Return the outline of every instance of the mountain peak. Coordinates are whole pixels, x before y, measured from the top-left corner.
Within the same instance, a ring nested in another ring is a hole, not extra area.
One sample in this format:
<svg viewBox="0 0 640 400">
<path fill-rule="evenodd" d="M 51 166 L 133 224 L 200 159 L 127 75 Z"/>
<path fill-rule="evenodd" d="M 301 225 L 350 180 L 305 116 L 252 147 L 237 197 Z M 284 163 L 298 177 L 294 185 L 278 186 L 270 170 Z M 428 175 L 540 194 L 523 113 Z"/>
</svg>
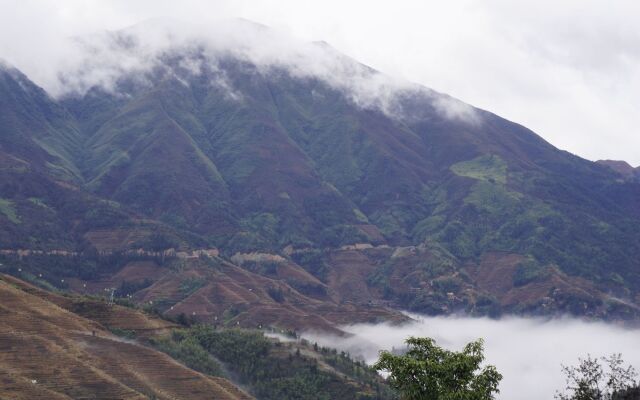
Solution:
<svg viewBox="0 0 640 400">
<path fill-rule="evenodd" d="M 640 167 L 635 168 L 631 166 L 628 162 L 619 160 L 598 160 L 597 163 L 608 167 L 624 177 L 626 179 L 632 179 L 636 177 L 640 177 Z"/>
</svg>

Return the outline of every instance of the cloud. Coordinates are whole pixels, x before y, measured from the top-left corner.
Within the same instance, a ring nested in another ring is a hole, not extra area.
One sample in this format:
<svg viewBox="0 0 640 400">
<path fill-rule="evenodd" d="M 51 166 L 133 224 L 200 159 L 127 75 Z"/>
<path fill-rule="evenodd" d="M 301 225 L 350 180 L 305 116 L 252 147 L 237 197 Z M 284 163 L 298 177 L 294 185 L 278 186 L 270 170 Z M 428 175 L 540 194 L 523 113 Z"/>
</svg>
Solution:
<svg viewBox="0 0 640 400">
<path fill-rule="evenodd" d="M 640 165 L 640 144 L 638 104 L 640 100 L 640 32 L 636 29 L 640 14 L 640 3 L 632 0 L 619 0 L 613 4 L 596 0 L 539 1 L 516 2 L 505 0 L 436 2 L 416 0 L 382 1 L 342 1 L 304 2 L 289 0 L 185 0 L 179 3 L 166 0 L 119 0 L 86 2 L 82 0 L 1 0 L 3 12 L 0 16 L 0 55 L 42 85 L 56 77 L 50 74 L 61 62 L 75 57 L 65 43 L 69 36 L 83 36 L 95 31 L 120 29 L 150 18 L 168 16 L 202 25 L 212 25 L 215 20 L 240 16 L 274 27 L 304 41 L 325 40 L 341 52 L 402 80 L 417 82 L 527 126 L 557 146 L 590 159 L 625 159 L 634 165 Z M 366 104 L 370 97 L 356 98 Z"/>
<path fill-rule="evenodd" d="M 446 118 L 460 121 L 468 123 L 472 125 L 478 125 L 482 122 L 480 114 L 471 106 L 457 99 L 447 96 L 439 96 L 434 99 L 433 104 L 436 110 L 446 117 Z"/>
<path fill-rule="evenodd" d="M 71 37 L 59 41 L 56 56 L 47 60 L 48 71 L 37 75 L 37 81 L 55 97 L 78 94 L 82 95 L 94 87 L 113 93 L 117 93 L 120 80 L 133 78 L 141 85 L 146 85 L 150 74 L 160 73 L 170 75 L 187 85 L 187 75 L 196 76 L 207 70 L 214 79 L 213 84 L 223 89 L 233 98 L 241 97 L 235 90 L 220 65 L 221 61 L 231 58 L 253 65 L 261 74 L 270 74 L 285 70 L 294 77 L 320 79 L 336 89 L 344 92 L 356 104 L 363 107 L 376 107 L 388 112 L 392 109 L 391 100 L 395 93 L 408 83 L 396 81 L 365 66 L 339 53 L 324 43 L 311 43 L 297 40 L 289 35 L 252 22 L 235 19 L 219 20 L 211 24 L 195 24 L 168 18 L 152 19 L 118 31 L 107 31 Z M 180 57 L 176 65 L 168 66 L 167 60 L 175 56 Z"/>
<path fill-rule="evenodd" d="M 633 330 L 598 322 L 586 322 L 570 318 L 546 320 L 527 318 L 509 318 L 498 320 L 457 317 L 423 317 L 412 315 L 417 321 L 402 326 L 362 324 L 347 326 L 342 329 L 354 335 L 345 339 L 313 333 L 302 334 L 304 338 L 325 346 L 336 347 L 355 356 L 361 356 L 370 364 L 377 359 L 379 350 L 402 349 L 408 336 L 431 337 L 440 345 L 453 350 L 461 350 L 466 343 L 484 337 L 486 362 L 495 365 L 504 377 L 500 386 L 501 392 L 498 399 L 515 399 L 528 400 L 551 399 L 556 391 L 564 388 L 564 377 L 561 372 L 561 364 L 575 365 L 579 358 L 591 354 L 594 358 L 620 352 L 626 362 L 640 369 L 640 349 L 637 345 L 640 334 L 640 330 Z"/>
<path fill-rule="evenodd" d="M 167 18 L 150 20 L 118 31 L 107 31 L 69 38 L 59 49 L 61 57 L 50 64 L 50 73 L 39 81 L 54 97 L 84 94 L 93 88 L 99 88 L 110 93 L 128 95 L 119 91 L 122 80 L 134 80 L 137 85 L 150 85 L 150 76 L 160 74 L 174 77 L 187 86 L 190 77 L 202 75 L 205 70 L 212 79 L 211 85 L 218 87 L 232 99 L 241 100 L 242 95 L 228 78 L 223 64 L 230 59 L 251 65 L 261 75 L 277 74 L 283 71 L 298 79 L 316 79 L 341 92 L 357 106 L 367 109 L 377 109 L 392 117 L 402 117 L 401 99 L 409 93 L 421 95 L 433 103 L 433 108 L 447 118 L 477 122 L 480 118 L 474 114 L 473 108 L 455 99 L 421 89 L 418 85 L 380 73 L 337 51 L 324 42 L 309 42 L 300 40 L 286 33 L 248 21 L 236 19 L 218 20 L 211 24 L 198 24 Z"/>
</svg>

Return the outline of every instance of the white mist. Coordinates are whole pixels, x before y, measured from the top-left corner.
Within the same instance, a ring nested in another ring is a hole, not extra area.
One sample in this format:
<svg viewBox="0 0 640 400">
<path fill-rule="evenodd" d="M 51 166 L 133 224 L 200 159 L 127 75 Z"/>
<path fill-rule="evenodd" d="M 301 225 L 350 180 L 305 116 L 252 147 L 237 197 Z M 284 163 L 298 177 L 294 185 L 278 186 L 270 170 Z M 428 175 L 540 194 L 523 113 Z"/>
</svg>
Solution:
<svg viewBox="0 0 640 400">
<path fill-rule="evenodd" d="M 302 336 L 323 345 L 350 352 L 352 356 L 362 357 L 369 363 L 375 362 L 380 350 L 388 350 L 394 347 L 403 348 L 405 339 L 410 336 L 432 337 L 442 346 L 452 350 L 461 350 L 465 344 L 478 338 L 484 338 L 486 362 L 495 365 L 504 377 L 501 383 L 499 399 L 510 399 L 531 400 L 552 399 L 557 390 L 564 388 L 565 383 L 560 364 L 576 365 L 579 357 L 589 355 L 598 357 L 621 352 L 624 360 L 640 371 L 640 330 L 624 328 L 600 322 L 589 322 L 568 318 L 546 320 L 530 318 L 507 318 L 499 320 L 463 317 L 425 317 L 411 314 L 416 321 L 401 326 L 361 324 L 342 327 L 354 335 L 349 338 L 339 338 L 310 333 Z"/>
</svg>

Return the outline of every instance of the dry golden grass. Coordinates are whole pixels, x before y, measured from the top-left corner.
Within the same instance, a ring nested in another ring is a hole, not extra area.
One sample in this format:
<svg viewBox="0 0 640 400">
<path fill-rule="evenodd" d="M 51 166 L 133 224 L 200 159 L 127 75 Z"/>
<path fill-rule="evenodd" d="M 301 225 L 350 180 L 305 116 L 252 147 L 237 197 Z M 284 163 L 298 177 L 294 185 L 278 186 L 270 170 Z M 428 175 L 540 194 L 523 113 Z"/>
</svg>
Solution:
<svg viewBox="0 0 640 400">
<path fill-rule="evenodd" d="M 133 341 L 124 340 L 110 333 L 102 324 L 108 324 L 113 328 L 137 330 L 141 332 L 157 332 L 170 327 L 169 323 L 151 318 L 138 311 L 116 306 L 108 307 L 98 301 L 80 302 L 75 298 L 50 294 L 18 280 L 4 275 L 0 277 L 0 399 L 146 399 L 153 396 L 159 399 L 250 399 L 248 395 L 225 380 L 204 375 L 187 368 L 164 354 Z M 79 306 L 86 316 L 69 311 Z"/>
</svg>

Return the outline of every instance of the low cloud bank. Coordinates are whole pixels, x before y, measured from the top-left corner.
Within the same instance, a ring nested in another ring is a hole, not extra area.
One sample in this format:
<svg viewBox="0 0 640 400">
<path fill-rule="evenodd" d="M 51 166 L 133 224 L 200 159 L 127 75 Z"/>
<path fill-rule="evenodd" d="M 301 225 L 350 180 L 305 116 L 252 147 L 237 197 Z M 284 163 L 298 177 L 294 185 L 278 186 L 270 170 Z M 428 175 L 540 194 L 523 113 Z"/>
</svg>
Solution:
<svg viewBox="0 0 640 400">
<path fill-rule="evenodd" d="M 283 71 L 298 79 L 317 79 L 342 92 L 356 105 L 363 108 L 375 108 L 392 117 L 404 118 L 401 102 L 401 98 L 414 95 L 429 99 L 434 110 L 446 118 L 474 124 L 481 120 L 473 107 L 402 79 L 397 79 L 374 70 L 337 51 L 324 42 L 306 42 L 284 32 L 242 19 L 224 19 L 206 24 L 195 24 L 169 18 L 158 18 L 134 25 L 128 28 L 60 39 L 56 46 L 56 52 L 47 56 L 46 69 L 28 68 L 25 72 L 55 97 L 84 94 L 94 87 L 118 95 L 118 81 L 124 77 L 137 80 L 139 84 L 145 84 L 147 75 L 159 67 L 188 85 L 188 76 L 198 76 L 205 70 L 213 73 L 214 78 L 211 84 L 224 90 L 232 99 L 241 100 L 242 96 L 228 79 L 220 61 L 232 59 L 255 66 L 260 74 L 266 75 Z M 181 56 L 180 64 L 167 68 L 166 57 Z"/>
<path fill-rule="evenodd" d="M 482 318 L 452 317 L 425 317 L 410 315 L 417 321 L 400 326 L 361 324 L 346 326 L 344 330 L 354 335 L 348 338 L 339 338 L 310 333 L 303 336 L 312 342 L 350 352 L 353 357 L 362 357 L 369 363 L 375 362 L 381 349 L 404 348 L 404 340 L 410 336 L 432 337 L 442 346 L 452 350 L 461 350 L 465 344 L 478 338 L 484 338 L 486 362 L 495 365 L 505 378 L 501 381 L 499 399 L 514 399 L 529 400 L 552 399 L 555 391 L 564 388 L 564 377 L 561 372 L 561 364 L 574 365 L 578 362 L 578 357 L 584 357 L 588 354 L 598 357 L 620 352 L 626 362 L 640 369 L 640 330 L 633 330 L 599 322 L 588 322 L 567 318 L 547 320 L 528 318 L 508 318 L 497 320 Z"/>
</svg>

